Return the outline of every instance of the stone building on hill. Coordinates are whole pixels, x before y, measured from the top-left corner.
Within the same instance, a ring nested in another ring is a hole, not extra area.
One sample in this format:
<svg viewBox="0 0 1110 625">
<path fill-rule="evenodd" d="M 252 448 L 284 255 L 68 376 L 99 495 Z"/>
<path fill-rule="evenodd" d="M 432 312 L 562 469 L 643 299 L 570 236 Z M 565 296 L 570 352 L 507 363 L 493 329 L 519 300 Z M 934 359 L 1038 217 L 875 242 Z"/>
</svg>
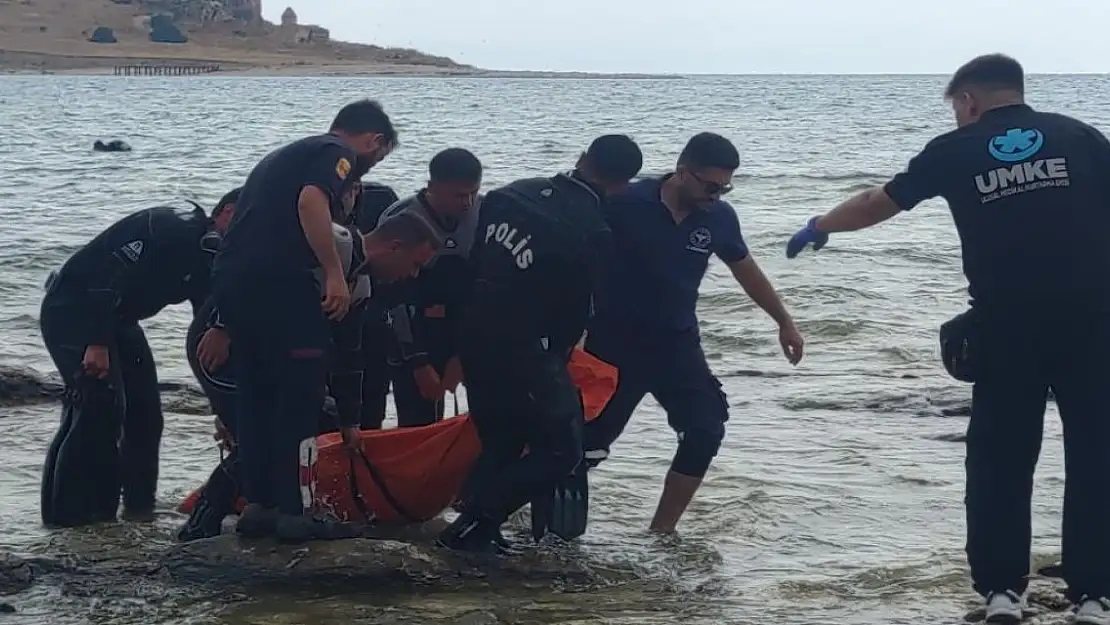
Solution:
<svg viewBox="0 0 1110 625">
<path fill-rule="evenodd" d="M 295 12 L 291 7 L 287 7 L 281 15 L 281 25 L 284 27 L 293 27 L 297 26 L 297 16 Z"/>
<path fill-rule="evenodd" d="M 287 42 L 297 44 L 306 44 L 327 42 L 330 38 L 330 33 L 328 29 L 314 25 L 302 25 L 298 23 L 298 18 L 295 12 L 291 7 L 287 7 L 281 16 L 281 31 Z"/>
</svg>

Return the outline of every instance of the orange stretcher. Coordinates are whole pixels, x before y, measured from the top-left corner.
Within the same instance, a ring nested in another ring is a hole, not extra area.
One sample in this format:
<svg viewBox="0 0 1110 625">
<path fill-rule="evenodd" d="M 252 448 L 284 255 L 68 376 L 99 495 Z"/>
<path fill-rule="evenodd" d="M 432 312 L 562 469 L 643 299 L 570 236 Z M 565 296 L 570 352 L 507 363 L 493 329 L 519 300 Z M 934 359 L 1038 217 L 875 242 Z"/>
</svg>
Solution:
<svg viewBox="0 0 1110 625">
<path fill-rule="evenodd" d="M 354 458 L 344 449 L 338 432 L 317 437 L 316 487 L 314 498 L 317 508 L 343 521 L 418 522 L 435 517 L 454 503 L 471 468 L 480 453 L 480 441 L 468 415 L 464 413 L 425 427 L 378 430 L 366 430 L 361 433 L 364 451 L 361 458 Z M 596 418 L 615 392 L 618 375 L 616 368 L 576 348 L 568 368 L 582 394 L 587 421 Z M 199 493 L 199 489 L 185 498 L 178 508 L 179 512 L 190 513 Z M 242 499 L 235 508 L 241 510 Z"/>
</svg>

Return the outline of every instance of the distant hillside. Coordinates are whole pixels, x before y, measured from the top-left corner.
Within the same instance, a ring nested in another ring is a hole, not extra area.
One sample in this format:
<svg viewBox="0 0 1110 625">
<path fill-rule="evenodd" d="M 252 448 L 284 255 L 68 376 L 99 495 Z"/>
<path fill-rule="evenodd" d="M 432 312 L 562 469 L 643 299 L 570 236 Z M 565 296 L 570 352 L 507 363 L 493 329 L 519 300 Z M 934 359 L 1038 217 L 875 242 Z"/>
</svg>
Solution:
<svg viewBox="0 0 1110 625">
<path fill-rule="evenodd" d="M 332 41 L 328 30 L 321 25 L 302 25 L 288 8 L 279 25 L 261 19 L 262 0 L 0 0 L 0 69 L 51 71 L 102 67 L 135 62 L 187 63 L 194 62 L 218 63 L 226 69 L 302 66 L 354 67 L 425 68 L 430 71 L 466 71 L 475 69 L 455 62 L 449 58 L 425 54 L 415 50 Z"/>
</svg>

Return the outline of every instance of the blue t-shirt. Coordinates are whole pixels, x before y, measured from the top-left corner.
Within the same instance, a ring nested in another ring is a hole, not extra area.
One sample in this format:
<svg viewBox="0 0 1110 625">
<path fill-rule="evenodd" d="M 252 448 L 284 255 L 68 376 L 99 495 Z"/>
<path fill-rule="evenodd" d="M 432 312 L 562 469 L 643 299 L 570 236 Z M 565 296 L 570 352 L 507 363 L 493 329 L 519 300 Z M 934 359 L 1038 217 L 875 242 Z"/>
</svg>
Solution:
<svg viewBox="0 0 1110 625">
<path fill-rule="evenodd" d="M 746 259 L 748 252 L 736 213 L 728 203 L 719 200 L 706 208 L 695 211 L 677 223 L 660 198 L 662 179 L 647 179 L 632 184 L 626 193 L 610 198 L 605 208 L 614 241 L 613 256 L 602 272 L 595 294 L 595 314 L 590 333 L 611 330 L 634 333 L 682 333 L 697 329 L 696 306 L 701 283 L 707 269 L 710 255 L 715 255 L 727 264 Z"/>
</svg>

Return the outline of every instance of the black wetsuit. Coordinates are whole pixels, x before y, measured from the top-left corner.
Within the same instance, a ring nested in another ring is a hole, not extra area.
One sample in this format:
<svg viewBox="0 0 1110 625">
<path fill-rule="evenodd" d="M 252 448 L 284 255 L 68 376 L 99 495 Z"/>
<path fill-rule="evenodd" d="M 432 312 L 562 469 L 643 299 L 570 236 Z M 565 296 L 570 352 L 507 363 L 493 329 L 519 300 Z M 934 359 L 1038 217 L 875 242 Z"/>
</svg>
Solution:
<svg viewBox="0 0 1110 625">
<path fill-rule="evenodd" d="M 1017 105 L 988 110 L 978 122 L 934 138 L 884 190 L 905 211 L 937 195 L 947 200 L 962 243 L 964 269 L 973 306 L 962 324 L 974 387 L 967 441 L 966 474 L 967 552 L 975 589 L 984 596 L 1005 591 L 1025 592 L 1029 574 L 1033 476 L 1041 445 L 1047 393 L 1053 390 L 1063 423 L 1066 470 L 1063 522 L 1063 559 L 1069 599 L 1110 597 L 1110 536 L 1104 523 L 1110 515 L 1110 453 L 1110 395 L 1106 391 L 1110 366 L 1110 144 L 1099 131 L 1075 119 Z"/>
<path fill-rule="evenodd" d="M 361 312 L 367 302 L 368 290 L 355 288 L 355 282 L 361 278 L 353 273 L 362 263 L 359 245 L 354 260 L 347 264 L 353 299 L 351 310 L 342 320 L 332 322 L 332 352 L 328 386 L 335 405 L 324 407 L 320 414 L 317 434 L 336 431 L 340 427 L 358 425 L 360 413 L 362 365 L 361 336 L 363 321 Z M 211 298 L 195 316 L 188 330 L 186 341 L 186 353 L 191 370 L 209 399 L 213 411 L 230 432 L 237 431 L 235 403 L 238 389 L 235 377 L 234 346 L 229 346 L 229 359 L 214 371 L 207 371 L 199 364 L 197 350 L 204 333 L 211 328 L 222 328 L 224 324 Z M 188 521 L 179 531 L 179 539 L 187 541 L 219 535 L 223 518 L 233 511 L 234 504 L 240 493 L 241 473 L 238 450 L 234 448 L 215 470 L 203 487 Z M 301 475 L 302 479 L 312 474 L 308 471 Z M 300 484 L 305 487 L 314 488 L 312 484 Z"/>
<path fill-rule="evenodd" d="M 236 435 L 242 462 L 245 499 L 265 509 L 276 509 L 287 516 L 300 517 L 310 504 L 299 488 L 300 458 L 315 441 L 318 411 L 324 400 L 331 334 L 313 271 L 319 265 L 300 225 L 299 196 L 306 186 L 316 186 L 331 198 L 334 211 L 350 182 L 349 176 L 356 154 L 335 135 L 319 135 L 295 141 L 265 156 L 248 176 L 213 268 L 213 294 L 232 344 L 236 346 L 235 378 L 238 385 Z"/>
<path fill-rule="evenodd" d="M 462 324 L 460 345 L 471 415 L 482 443 L 482 456 L 468 482 L 463 515 L 441 538 L 448 546 L 483 549 L 495 540 L 497 528 L 509 515 L 535 497 L 540 497 L 577 466 L 582 456 L 581 433 L 584 417 L 580 396 L 567 368 L 571 351 L 583 334 L 590 312 L 596 267 L 609 250 L 610 232 L 603 219 L 600 196 L 590 185 L 568 174 L 553 177 L 521 180 L 488 193 L 483 200 L 475 245 L 470 256 L 472 283 Z M 520 458 L 526 445 L 530 453 Z"/>
<path fill-rule="evenodd" d="M 138 211 L 116 222 L 71 256 L 48 280 L 40 317 L 43 340 L 66 386 L 62 424 L 49 449 L 42 479 L 42 519 L 48 525 L 76 526 L 115 518 L 122 487 L 125 510 L 140 515 L 153 510 L 158 473 L 159 447 L 163 424 L 156 369 L 147 340 L 138 322 L 152 317 L 167 306 L 189 301 L 198 308 L 209 292 L 210 262 L 218 241 L 202 208 L 157 207 Z M 82 375 L 82 358 L 88 345 L 108 346 L 110 374 L 104 381 Z"/>
<path fill-rule="evenodd" d="M 430 366 L 442 377 L 449 359 L 458 355 L 458 339 L 468 277 L 468 257 L 474 242 L 480 209 L 479 203 L 461 215 L 453 217 L 436 214 L 421 192 L 389 207 L 382 215 L 382 221 L 404 212 L 415 214 L 436 229 L 443 246 L 416 277 L 397 285 L 394 296 L 399 302 L 389 310 L 388 322 L 393 332 L 389 360 L 398 425 L 403 428 L 428 425 L 442 419 L 444 410 L 443 397 L 431 400 L 422 396 L 413 374 L 419 367 Z"/>
<path fill-rule="evenodd" d="M 391 333 L 385 319 L 386 306 L 381 303 L 384 296 L 375 288 L 375 299 L 366 304 L 361 314 L 364 321 L 362 336 L 363 354 L 362 398 L 360 424 L 363 429 L 381 429 L 386 413 L 386 406 L 390 383 L 390 369 L 387 363 L 386 354 L 390 344 Z M 367 233 L 375 228 L 383 211 L 398 201 L 398 195 L 388 186 L 374 183 L 364 183 L 358 205 L 351 215 L 350 223 L 363 233 Z"/>
</svg>

